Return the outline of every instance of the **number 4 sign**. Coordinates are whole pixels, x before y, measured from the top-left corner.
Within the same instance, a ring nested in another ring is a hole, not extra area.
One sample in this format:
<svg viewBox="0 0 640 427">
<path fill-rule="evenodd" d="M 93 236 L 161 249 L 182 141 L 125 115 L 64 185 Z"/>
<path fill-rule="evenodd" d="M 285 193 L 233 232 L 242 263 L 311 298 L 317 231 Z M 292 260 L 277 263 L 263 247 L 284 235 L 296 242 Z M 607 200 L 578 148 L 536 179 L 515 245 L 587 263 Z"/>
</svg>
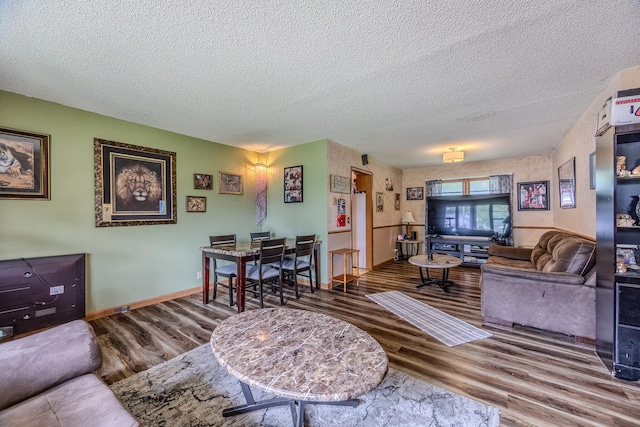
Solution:
<svg viewBox="0 0 640 427">
<path fill-rule="evenodd" d="M 616 98 L 612 100 L 611 124 L 615 126 L 640 123 L 640 96 L 636 95 L 637 96 L 631 96 Z"/>
</svg>

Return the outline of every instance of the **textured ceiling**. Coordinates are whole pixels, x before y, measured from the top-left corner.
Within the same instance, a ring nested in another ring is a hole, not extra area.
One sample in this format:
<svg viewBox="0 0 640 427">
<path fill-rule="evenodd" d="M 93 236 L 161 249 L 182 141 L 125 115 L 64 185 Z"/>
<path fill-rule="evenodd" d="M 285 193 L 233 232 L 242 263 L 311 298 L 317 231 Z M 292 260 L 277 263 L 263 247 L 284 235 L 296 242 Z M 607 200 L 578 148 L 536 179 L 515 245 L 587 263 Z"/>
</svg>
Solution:
<svg viewBox="0 0 640 427">
<path fill-rule="evenodd" d="M 553 150 L 617 72 L 640 64 L 640 3 L 636 0 L 597 1 L 557 0 L 552 2 L 497 0 L 398 1 L 386 0 L 284 0 L 263 2 L 255 0 L 84 0 L 0 0 L 0 89 L 10 91 L 175 132 L 257 151 L 265 151 L 327 138 L 402 169 L 441 164 L 441 153 L 453 145 L 466 151 L 466 161 L 548 154 Z"/>
</svg>

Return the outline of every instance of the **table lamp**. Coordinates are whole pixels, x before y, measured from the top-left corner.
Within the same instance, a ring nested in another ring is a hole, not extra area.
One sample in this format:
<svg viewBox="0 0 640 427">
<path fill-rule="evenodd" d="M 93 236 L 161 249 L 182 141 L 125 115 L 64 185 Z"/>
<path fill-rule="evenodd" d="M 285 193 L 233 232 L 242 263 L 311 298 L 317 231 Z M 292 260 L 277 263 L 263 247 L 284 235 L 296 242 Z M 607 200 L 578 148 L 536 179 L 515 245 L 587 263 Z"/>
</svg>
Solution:
<svg viewBox="0 0 640 427">
<path fill-rule="evenodd" d="M 410 228 L 410 224 L 416 222 L 411 211 L 406 211 L 401 220 L 401 223 L 405 224 L 406 228 L 406 234 L 407 238 L 411 238 Z"/>
</svg>

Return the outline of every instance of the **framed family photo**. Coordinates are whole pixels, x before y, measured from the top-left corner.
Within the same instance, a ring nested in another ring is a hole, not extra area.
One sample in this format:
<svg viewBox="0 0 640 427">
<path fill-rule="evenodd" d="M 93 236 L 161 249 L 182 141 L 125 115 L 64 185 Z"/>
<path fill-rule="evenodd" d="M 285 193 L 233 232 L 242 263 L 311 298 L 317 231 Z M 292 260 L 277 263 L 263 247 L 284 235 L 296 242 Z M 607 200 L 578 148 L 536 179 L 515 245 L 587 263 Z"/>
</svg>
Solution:
<svg viewBox="0 0 640 427">
<path fill-rule="evenodd" d="M 424 194 L 424 188 L 422 187 L 408 187 L 406 190 L 406 200 L 423 200 Z"/>
<path fill-rule="evenodd" d="M 518 211 L 531 210 L 550 210 L 549 199 L 549 181 L 535 181 L 533 182 L 523 182 L 517 184 L 518 204 Z"/>
<path fill-rule="evenodd" d="M 176 181 L 176 154 L 172 152 L 95 138 L 94 143 L 95 211 L 96 227 L 168 224 L 177 224 Z"/>
<path fill-rule="evenodd" d="M 303 202 L 303 166 L 296 166 L 292 167 L 288 167 L 284 168 L 284 203 L 298 203 Z"/>
<path fill-rule="evenodd" d="M 242 175 L 226 172 L 218 171 L 218 194 L 224 194 L 243 195 L 243 179 Z"/>
<path fill-rule="evenodd" d="M 49 159 L 50 139 L 49 135 L 25 131 L 4 128 L 0 128 L 0 198 L 21 199 L 50 199 L 50 180 Z"/>
</svg>

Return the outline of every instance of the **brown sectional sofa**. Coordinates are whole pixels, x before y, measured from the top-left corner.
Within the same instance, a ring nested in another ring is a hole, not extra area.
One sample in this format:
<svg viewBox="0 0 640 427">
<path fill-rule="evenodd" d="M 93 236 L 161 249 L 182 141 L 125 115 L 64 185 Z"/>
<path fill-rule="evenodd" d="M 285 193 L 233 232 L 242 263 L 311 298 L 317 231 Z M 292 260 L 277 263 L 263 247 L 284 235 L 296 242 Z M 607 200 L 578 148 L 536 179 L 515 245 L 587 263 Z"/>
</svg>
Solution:
<svg viewBox="0 0 640 427">
<path fill-rule="evenodd" d="M 0 344 L 0 426 L 7 427 L 19 426 L 48 427 L 76 426 L 81 427 L 134 427 L 139 425 L 104 382 L 92 372 L 102 365 L 102 353 L 91 325 L 82 320 L 76 320 L 39 333 Z"/>
<path fill-rule="evenodd" d="M 580 340 L 595 341 L 595 241 L 564 231 L 550 231 L 543 234 L 534 249 L 518 248 L 494 245 L 488 249 L 489 259 L 481 268 L 482 313 L 486 322 L 507 325 L 519 324 L 573 336 Z"/>
</svg>

